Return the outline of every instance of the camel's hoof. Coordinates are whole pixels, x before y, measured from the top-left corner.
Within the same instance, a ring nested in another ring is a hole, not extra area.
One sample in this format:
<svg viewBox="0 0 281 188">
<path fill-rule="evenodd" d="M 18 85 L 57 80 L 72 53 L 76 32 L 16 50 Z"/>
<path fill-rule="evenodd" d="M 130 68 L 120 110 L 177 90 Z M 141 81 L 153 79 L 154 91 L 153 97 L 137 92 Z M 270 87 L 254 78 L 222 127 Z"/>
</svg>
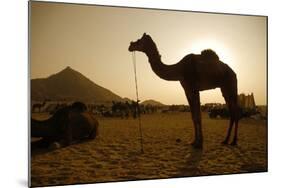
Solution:
<svg viewBox="0 0 281 188">
<path fill-rule="evenodd" d="M 203 148 L 203 144 L 202 143 L 194 142 L 192 144 L 193 148 L 198 149 L 202 149 Z"/>
<path fill-rule="evenodd" d="M 54 150 L 58 149 L 62 147 L 60 143 L 58 142 L 52 142 L 54 143 L 50 144 L 49 148 L 50 150 Z"/>
<path fill-rule="evenodd" d="M 228 143 L 228 141 L 224 140 L 226 141 L 221 142 L 222 145 L 227 145 Z"/>
<path fill-rule="evenodd" d="M 235 141 L 233 141 L 233 143 L 232 141 L 230 145 L 233 146 L 237 146 L 237 142 Z"/>
<path fill-rule="evenodd" d="M 176 139 L 176 142 L 179 143 L 181 142 L 181 139 L 177 138 L 179 139 Z"/>
</svg>

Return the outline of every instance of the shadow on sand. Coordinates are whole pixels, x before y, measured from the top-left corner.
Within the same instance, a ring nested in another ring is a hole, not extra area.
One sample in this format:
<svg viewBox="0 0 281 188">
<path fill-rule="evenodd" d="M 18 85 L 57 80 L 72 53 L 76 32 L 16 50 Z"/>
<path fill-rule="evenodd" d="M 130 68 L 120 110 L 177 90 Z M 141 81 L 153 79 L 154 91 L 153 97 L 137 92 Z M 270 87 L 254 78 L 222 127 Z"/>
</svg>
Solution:
<svg viewBox="0 0 281 188">
<path fill-rule="evenodd" d="M 47 142 L 42 139 L 39 140 L 31 142 L 31 157 L 34 156 L 40 155 L 55 151 L 59 150 L 63 148 L 68 147 L 68 146 L 64 146 L 54 147 L 50 146 L 50 143 Z M 74 142 L 70 145 L 69 146 L 79 144 L 81 144 L 90 141 L 90 139 L 81 139 L 78 141 Z"/>
<path fill-rule="evenodd" d="M 239 146 L 235 146 L 237 147 L 230 147 L 235 156 L 236 156 L 242 161 L 243 165 L 242 164 L 241 169 L 242 171 L 253 172 L 264 172 L 268 171 L 267 166 L 268 165 L 260 164 L 258 163 L 253 156 L 249 154 L 249 152 L 243 149 Z"/>
<path fill-rule="evenodd" d="M 199 164 L 202 158 L 203 152 L 201 149 L 196 149 L 191 146 L 188 146 L 188 150 L 189 152 L 185 157 L 185 163 L 184 168 L 180 169 L 179 177 L 180 176 L 184 177 L 189 176 L 196 176 L 201 174 L 201 172 L 199 168 Z"/>
</svg>

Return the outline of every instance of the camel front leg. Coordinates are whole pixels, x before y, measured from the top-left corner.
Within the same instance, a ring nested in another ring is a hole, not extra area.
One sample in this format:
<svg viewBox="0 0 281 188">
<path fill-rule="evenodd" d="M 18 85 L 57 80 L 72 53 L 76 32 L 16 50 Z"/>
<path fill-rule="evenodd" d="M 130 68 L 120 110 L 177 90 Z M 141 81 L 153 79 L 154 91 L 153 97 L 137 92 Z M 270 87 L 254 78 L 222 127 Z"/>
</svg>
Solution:
<svg viewBox="0 0 281 188">
<path fill-rule="evenodd" d="M 191 144 L 196 148 L 197 148 L 201 149 L 203 146 L 203 136 L 202 132 L 201 115 L 200 102 L 200 98 L 199 91 L 194 91 L 187 95 L 189 96 L 187 97 L 190 105 L 191 113 L 194 127 L 195 135 L 195 139 L 193 143 Z"/>
</svg>

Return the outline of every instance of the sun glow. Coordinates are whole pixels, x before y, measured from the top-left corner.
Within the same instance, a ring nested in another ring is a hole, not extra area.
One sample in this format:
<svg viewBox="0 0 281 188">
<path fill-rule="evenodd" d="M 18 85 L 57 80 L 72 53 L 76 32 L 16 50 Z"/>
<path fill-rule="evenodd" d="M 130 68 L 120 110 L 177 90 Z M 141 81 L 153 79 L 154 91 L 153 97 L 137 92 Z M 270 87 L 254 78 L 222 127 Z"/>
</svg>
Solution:
<svg viewBox="0 0 281 188">
<path fill-rule="evenodd" d="M 234 58 L 230 51 L 228 50 L 227 46 L 223 44 L 216 40 L 212 39 L 204 39 L 206 40 L 194 41 L 188 49 L 189 53 L 200 54 L 202 50 L 207 49 L 211 49 L 216 52 L 219 57 L 221 61 L 231 66 L 235 65 L 234 64 Z"/>
</svg>

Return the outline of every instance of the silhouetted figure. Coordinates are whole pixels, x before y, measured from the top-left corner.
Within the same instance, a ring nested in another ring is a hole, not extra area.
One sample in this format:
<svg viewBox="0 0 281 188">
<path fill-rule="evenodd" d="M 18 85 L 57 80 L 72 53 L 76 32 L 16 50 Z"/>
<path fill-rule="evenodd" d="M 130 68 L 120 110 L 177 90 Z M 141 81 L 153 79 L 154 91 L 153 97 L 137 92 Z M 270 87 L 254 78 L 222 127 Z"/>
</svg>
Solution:
<svg viewBox="0 0 281 188">
<path fill-rule="evenodd" d="M 202 51 L 202 54 L 190 54 L 186 56 L 176 64 L 170 65 L 163 64 L 156 45 L 150 36 L 144 33 L 141 39 L 131 43 L 129 47 L 129 51 L 139 51 L 145 53 L 147 56 L 152 69 L 160 78 L 169 81 L 179 81 L 184 89 L 187 99 L 189 103 L 193 121 L 195 134 L 195 139 L 192 144 L 196 148 L 203 148 L 203 138 L 201 121 L 200 100 L 200 96 L 199 91 L 213 89 L 219 87 L 228 106 L 230 111 L 230 120 L 229 127 L 226 138 L 223 142 L 224 144 L 228 143 L 232 128 L 235 122 L 235 134 L 231 145 L 237 145 L 238 118 L 237 89 L 237 80 L 235 72 L 226 64 L 220 61 L 216 53 L 211 50 L 206 50 Z"/>
<path fill-rule="evenodd" d="M 137 100 L 139 101 L 132 101 L 131 104 L 131 108 L 133 116 L 134 120 L 135 119 L 140 116 L 140 109 L 139 102 L 141 101 Z"/>
<path fill-rule="evenodd" d="M 124 117 L 127 118 L 129 117 L 129 107 L 127 103 L 119 102 L 112 101 L 112 106 L 111 108 L 113 116 L 116 116 L 124 118 Z"/>
</svg>

